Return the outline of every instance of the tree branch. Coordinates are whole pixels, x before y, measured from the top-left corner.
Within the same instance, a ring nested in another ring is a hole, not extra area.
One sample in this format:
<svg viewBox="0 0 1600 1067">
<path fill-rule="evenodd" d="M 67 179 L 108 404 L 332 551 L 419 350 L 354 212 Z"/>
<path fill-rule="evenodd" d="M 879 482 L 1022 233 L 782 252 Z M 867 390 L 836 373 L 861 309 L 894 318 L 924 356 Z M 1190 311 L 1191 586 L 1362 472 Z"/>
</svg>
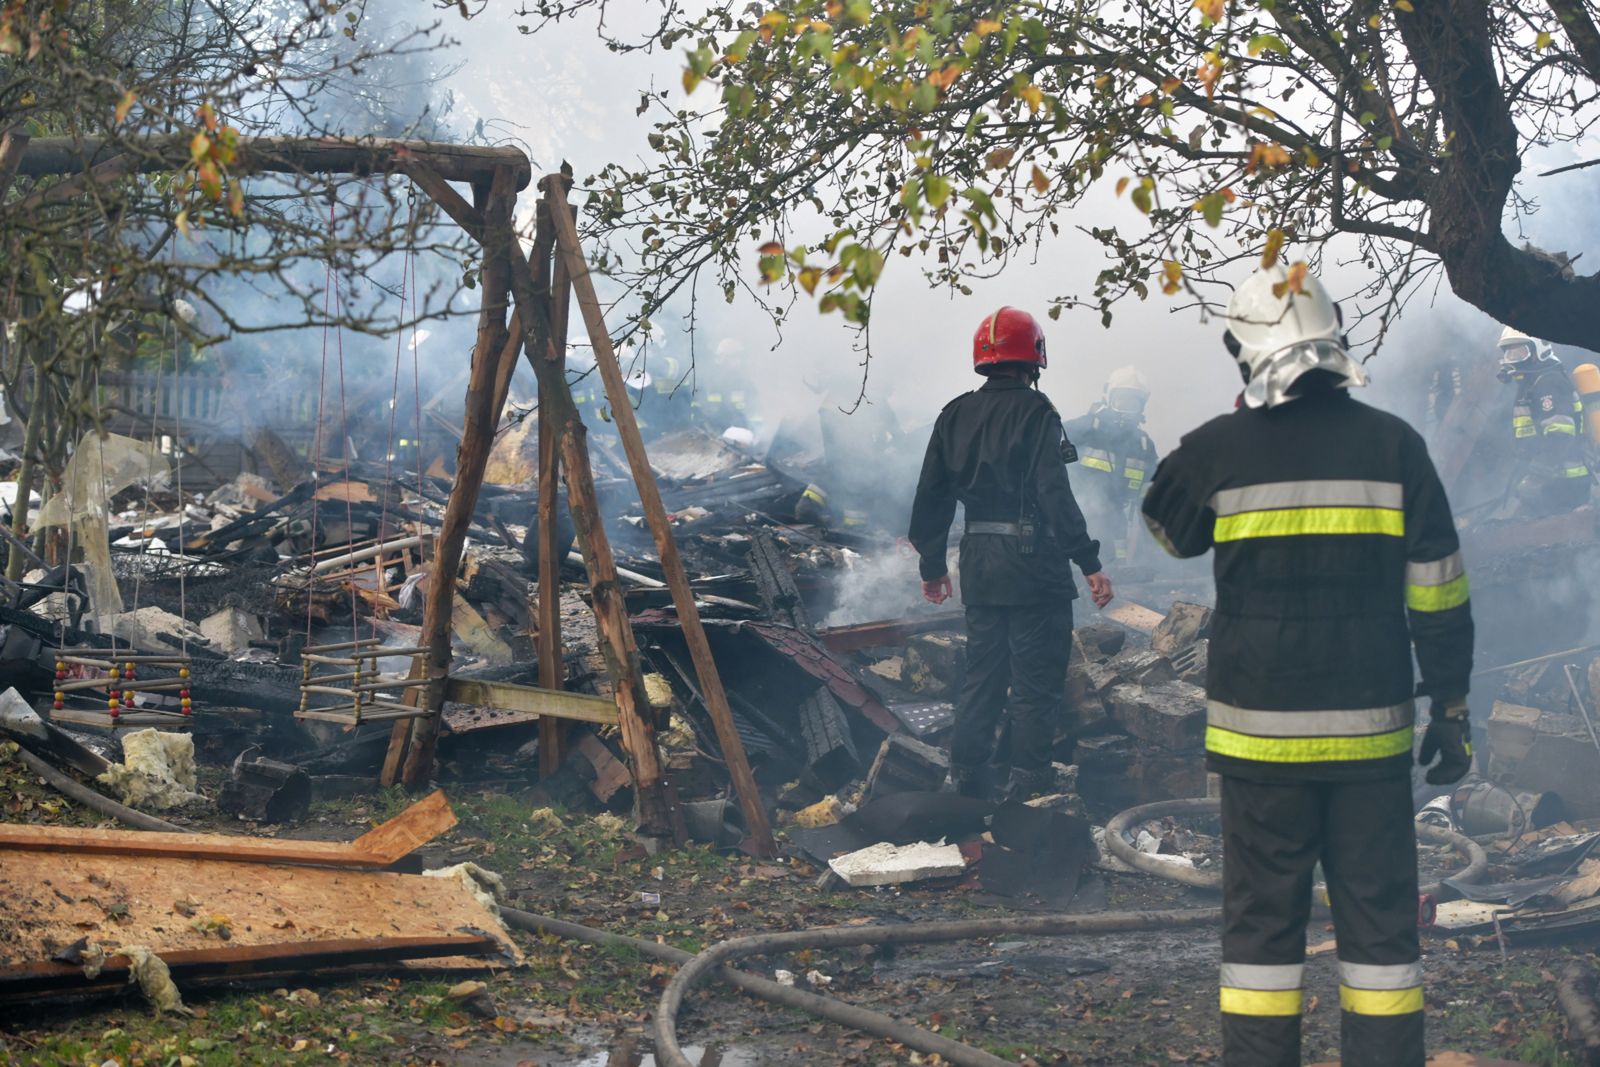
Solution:
<svg viewBox="0 0 1600 1067">
<path fill-rule="evenodd" d="M 1600 30 L 1591 16 L 1587 5 L 1581 0 L 1546 0 L 1547 4 L 1563 25 L 1590 77 L 1600 83 Z"/>
</svg>

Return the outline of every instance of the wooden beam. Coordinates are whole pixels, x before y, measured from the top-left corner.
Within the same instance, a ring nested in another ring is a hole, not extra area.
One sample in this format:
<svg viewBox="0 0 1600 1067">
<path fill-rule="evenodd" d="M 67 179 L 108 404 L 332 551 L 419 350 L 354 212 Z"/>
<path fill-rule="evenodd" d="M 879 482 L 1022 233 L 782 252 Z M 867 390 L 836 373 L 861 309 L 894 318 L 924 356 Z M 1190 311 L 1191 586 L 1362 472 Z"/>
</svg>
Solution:
<svg viewBox="0 0 1600 1067">
<path fill-rule="evenodd" d="M 463 145 L 373 137 L 351 138 L 274 137 L 270 138 L 241 138 L 229 173 L 346 173 L 358 176 L 379 173 L 404 173 L 410 164 L 421 163 L 448 181 L 489 182 L 500 169 L 509 170 L 514 193 L 531 183 L 531 165 L 523 151 L 512 147 Z M 126 173 L 178 170 L 189 161 L 189 135 L 142 138 L 61 137 L 33 139 L 16 172 L 27 177 L 80 174 L 124 153 L 130 155 Z"/>
<path fill-rule="evenodd" d="M 405 787 L 415 790 L 426 786 L 434 771 L 434 753 L 440 729 L 451 654 L 451 617 L 459 566 L 501 413 L 495 406 L 495 384 L 499 375 L 499 361 L 507 351 L 507 300 L 510 290 L 510 253 L 516 242 L 511 220 L 516 200 L 513 170 L 505 168 L 496 171 L 482 207 L 486 226 L 480 289 L 483 301 L 465 403 L 463 437 L 458 450 L 456 472 L 443 519 L 425 607 L 422 644 L 429 647 L 426 704 L 429 714 L 414 721 L 403 774 Z"/>
<path fill-rule="evenodd" d="M 565 687 L 560 608 L 561 586 L 557 513 L 560 473 L 560 456 L 553 413 L 548 418 L 541 389 L 538 432 L 538 510 L 536 519 L 539 538 L 538 578 L 539 600 L 537 609 L 539 678 L 541 688 L 556 690 Z M 564 380 L 572 278 L 558 256 L 553 266 L 549 301 L 550 335 L 547 357 Z M 566 729 L 560 718 L 541 718 L 539 729 L 540 779 L 556 774 L 565 755 Z M 536 223 L 538 233 L 548 233 L 547 257 L 553 252 L 555 230 L 549 215 L 549 203 L 541 198 Z"/>
<path fill-rule="evenodd" d="M 482 212 L 467 202 L 439 173 L 420 161 L 410 161 L 403 170 L 438 206 L 470 236 L 482 244 L 484 231 L 484 220 Z"/>
<path fill-rule="evenodd" d="M 442 792 L 436 792 L 353 842 L 325 842 L 212 834 L 92 829 L 41 825 L 0 823 L 0 849 L 68 854 L 162 857 L 242 863 L 262 863 L 358 869 L 381 869 L 392 865 L 457 824 L 455 816 Z"/>
<path fill-rule="evenodd" d="M 512 244 L 512 276 L 516 302 L 522 310 L 526 339 L 523 351 L 538 378 L 541 402 L 560 444 L 567 498 L 588 576 L 601 652 L 612 680 L 622 742 L 634 778 L 637 820 L 642 833 L 687 840 L 681 813 L 669 804 L 637 647 L 611 548 L 605 535 L 587 450 L 586 433 L 563 373 L 553 362 L 538 355 L 547 352 L 552 334 L 547 303 L 538 293 L 533 270 L 519 246 Z"/>
<path fill-rule="evenodd" d="M 549 202 L 556 230 L 558 251 L 572 277 L 573 289 L 605 388 L 616 427 L 636 483 L 678 617 L 733 785 L 757 852 L 765 857 L 775 855 L 776 849 L 764 804 L 749 766 L 698 610 L 692 588 L 672 534 L 672 527 L 647 456 L 629 395 L 616 357 L 561 182 L 546 180 L 540 184 Z"/>
<path fill-rule="evenodd" d="M 556 721 L 578 721 L 604 725 L 618 725 L 619 719 L 615 702 L 605 697 L 481 679 L 451 678 L 447 686 L 447 699 L 454 703 L 478 705 L 550 717 Z"/>
</svg>

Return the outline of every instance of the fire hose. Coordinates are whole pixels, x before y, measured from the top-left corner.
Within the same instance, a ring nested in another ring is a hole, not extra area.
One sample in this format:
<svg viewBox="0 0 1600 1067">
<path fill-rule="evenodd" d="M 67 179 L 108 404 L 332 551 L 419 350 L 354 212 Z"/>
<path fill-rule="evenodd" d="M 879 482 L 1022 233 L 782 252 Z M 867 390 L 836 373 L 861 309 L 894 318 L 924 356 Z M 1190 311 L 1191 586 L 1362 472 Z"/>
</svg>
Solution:
<svg viewBox="0 0 1600 1067">
<path fill-rule="evenodd" d="M 1222 914 L 1219 908 L 1206 908 L 1089 915 L 1030 916 L 881 926 L 829 927 L 739 938 L 716 945 L 684 963 L 662 994 L 654 1022 L 656 1062 L 667 1067 L 694 1067 L 677 1040 L 677 1014 L 688 991 L 708 974 L 740 975 L 726 964 L 745 957 L 800 950 L 873 945 L 944 942 L 1003 936 L 1051 936 L 1155 930 L 1219 923 Z M 957 1043 L 952 1051 L 940 1051 L 940 1055 L 961 1067 L 994 1067 L 1007 1061 Z M 833 1009 L 838 1002 L 815 997 Z M 909 1045 L 921 1051 L 930 1051 L 927 1045 Z M 938 1037 L 910 1027 L 925 1038 Z M 867 1015 L 892 1023 L 875 1012 Z M 879 1031 L 865 1030 L 883 1036 Z"/>
<path fill-rule="evenodd" d="M 1180 865 L 1140 851 L 1128 843 L 1123 834 L 1131 827 L 1151 819 L 1175 816 L 1194 817 L 1220 814 L 1220 800 L 1213 798 L 1186 798 L 1138 806 L 1119 813 L 1106 824 L 1104 838 L 1106 847 L 1117 859 L 1142 872 L 1200 889 L 1220 891 L 1223 885 L 1220 871 L 1205 871 Z M 1457 832 L 1420 823 L 1415 829 L 1419 838 L 1437 844 L 1448 845 L 1467 858 L 1467 865 L 1453 879 L 1474 884 L 1484 876 L 1489 860 L 1483 848 L 1471 839 Z M 1437 895 L 1442 887 L 1439 882 L 1420 888 L 1420 895 Z"/>
</svg>

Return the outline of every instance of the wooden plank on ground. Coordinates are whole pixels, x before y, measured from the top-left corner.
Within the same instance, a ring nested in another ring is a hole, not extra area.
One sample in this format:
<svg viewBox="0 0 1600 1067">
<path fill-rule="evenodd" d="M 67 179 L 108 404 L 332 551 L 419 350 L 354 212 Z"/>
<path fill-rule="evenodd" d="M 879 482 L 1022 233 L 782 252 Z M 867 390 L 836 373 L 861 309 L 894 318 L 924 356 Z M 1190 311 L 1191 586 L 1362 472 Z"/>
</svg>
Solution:
<svg viewBox="0 0 1600 1067">
<path fill-rule="evenodd" d="M 606 725 L 618 724 L 617 706 L 612 699 L 586 694 L 551 690 L 504 682 L 452 677 L 446 687 L 446 701 L 460 704 L 481 705 L 534 715 Z"/>
<path fill-rule="evenodd" d="M 91 829 L 0 823 L 0 849 L 39 853 L 182 858 L 237 863 L 285 864 L 363 869 L 388 867 L 455 824 L 456 820 L 442 792 L 436 792 L 352 843 L 304 841 L 226 835 Z"/>
<path fill-rule="evenodd" d="M 393 939 L 413 939 L 423 955 L 458 955 L 467 952 L 519 955 L 497 918 L 456 879 L 316 867 L 277 866 L 242 877 L 236 862 L 157 855 L 137 857 L 0 849 L 0 898 L 11 903 L 0 912 L 0 990 L 9 976 L 39 975 L 39 966 L 84 937 L 114 958 L 125 946 L 142 945 L 163 958 L 193 952 L 213 964 L 237 963 L 245 972 L 261 962 L 280 970 L 296 951 L 321 952 L 331 942 L 364 942 L 369 950 Z"/>
</svg>

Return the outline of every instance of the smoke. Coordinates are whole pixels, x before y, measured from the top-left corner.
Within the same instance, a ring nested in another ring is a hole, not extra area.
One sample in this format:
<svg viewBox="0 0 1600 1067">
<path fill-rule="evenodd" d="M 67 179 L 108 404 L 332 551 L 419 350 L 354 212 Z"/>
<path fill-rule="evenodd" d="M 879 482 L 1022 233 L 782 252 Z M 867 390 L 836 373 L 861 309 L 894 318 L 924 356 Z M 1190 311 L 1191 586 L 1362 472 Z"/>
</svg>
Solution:
<svg viewBox="0 0 1600 1067">
<path fill-rule="evenodd" d="M 887 619 L 907 618 L 950 612 L 956 605 L 952 602 L 937 607 L 922 598 L 917 558 L 908 550 L 895 550 L 866 556 L 852 552 L 846 554 L 847 569 L 834 575 L 832 583 L 834 606 L 821 625 L 825 627 L 845 626 Z"/>
</svg>

